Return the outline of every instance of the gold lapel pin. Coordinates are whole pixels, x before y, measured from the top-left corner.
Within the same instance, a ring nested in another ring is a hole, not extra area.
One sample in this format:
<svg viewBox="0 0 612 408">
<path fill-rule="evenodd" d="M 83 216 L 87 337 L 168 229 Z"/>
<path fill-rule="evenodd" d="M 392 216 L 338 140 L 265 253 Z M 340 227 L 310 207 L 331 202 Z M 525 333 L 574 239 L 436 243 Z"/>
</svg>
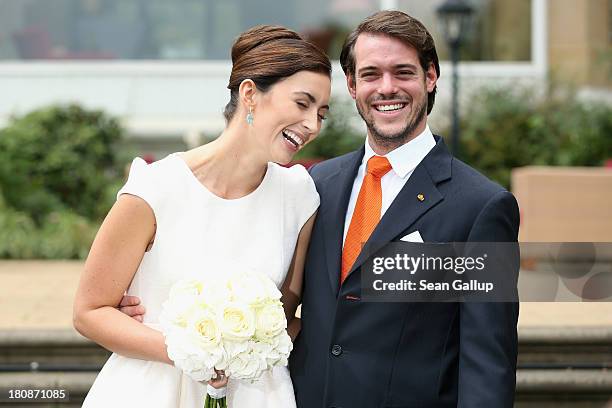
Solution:
<svg viewBox="0 0 612 408">
<path fill-rule="evenodd" d="M 418 200 L 422 202 L 425 200 L 425 196 L 422 194 L 418 194 L 417 197 Z"/>
</svg>

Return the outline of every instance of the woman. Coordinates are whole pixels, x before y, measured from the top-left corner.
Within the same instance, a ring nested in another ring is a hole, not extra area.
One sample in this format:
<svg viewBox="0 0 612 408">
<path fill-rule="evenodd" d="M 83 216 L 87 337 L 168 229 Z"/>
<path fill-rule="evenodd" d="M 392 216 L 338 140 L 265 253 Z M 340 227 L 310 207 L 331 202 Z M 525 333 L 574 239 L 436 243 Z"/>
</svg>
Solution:
<svg viewBox="0 0 612 408">
<path fill-rule="evenodd" d="M 167 353 L 163 335 L 156 326 L 161 307 L 173 283 L 182 278 L 204 278 L 225 272 L 228 264 L 238 264 L 267 273 L 280 288 L 292 338 L 299 332 L 299 321 L 294 316 L 301 291 L 303 263 L 319 199 L 313 181 L 303 167 L 284 168 L 275 163 L 288 163 L 296 152 L 317 136 L 329 106 L 331 64 L 324 53 L 292 31 L 281 27 L 259 26 L 245 32 L 235 42 L 232 49 L 233 68 L 229 82 L 230 100 L 224 112 L 228 125 L 215 141 L 184 153 L 176 153 L 150 165 L 139 159 L 134 159 L 127 184 L 118 192 L 118 199 L 100 228 L 86 263 L 74 303 L 74 326 L 80 333 L 114 352 L 100 373 L 84 403 L 84 407 L 135 406 L 173 407 L 202 407 L 207 385 L 196 382 L 174 367 Z M 228 404 L 235 407 L 295 407 L 292 384 L 286 367 L 277 367 L 253 383 L 221 378 L 214 381 L 213 386 L 228 385 Z M 142 299 L 148 310 L 142 324 L 115 309 L 126 291 Z"/>
</svg>

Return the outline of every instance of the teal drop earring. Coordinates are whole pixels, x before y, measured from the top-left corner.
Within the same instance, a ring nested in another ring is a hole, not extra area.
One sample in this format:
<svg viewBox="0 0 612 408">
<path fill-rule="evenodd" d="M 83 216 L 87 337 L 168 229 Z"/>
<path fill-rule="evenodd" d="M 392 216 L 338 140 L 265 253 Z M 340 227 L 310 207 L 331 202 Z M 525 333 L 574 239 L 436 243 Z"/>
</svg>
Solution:
<svg viewBox="0 0 612 408">
<path fill-rule="evenodd" d="M 249 125 L 253 125 L 254 119 L 252 111 L 252 107 L 249 106 L 249 112 L 246 116 L 246 120 L 248 124 Z"/>
</svg>

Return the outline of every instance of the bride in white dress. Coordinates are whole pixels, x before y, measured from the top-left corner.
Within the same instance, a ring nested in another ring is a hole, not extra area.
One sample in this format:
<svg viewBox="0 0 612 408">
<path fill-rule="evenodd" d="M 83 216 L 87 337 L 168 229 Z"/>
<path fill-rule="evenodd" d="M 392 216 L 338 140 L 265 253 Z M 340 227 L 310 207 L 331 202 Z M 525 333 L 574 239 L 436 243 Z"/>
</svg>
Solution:
<svg viewBox="0 0 612 408">
<path fill-rule="evenodd" d="M 79 332 L 113 352 L 88 394 L 83 407 L 202 407 L 207 385 L 194 381 L 173 365 L 158 325 L 160 310 L 173 283 L 184 278 L 223 274 L 232 264 L 267 273 L 280 289 L 292 339 L 299 333 L 299 319 L 294 318 L 301 291 L 303 264 L 319 199 L 313 181 L 302 166 L 287 168 L 277 165 L 288 163 L 296 152 L 317 136 L 328 108 L 331 68 L 327 55 L 294 32 L 281 27 L 258 26 L 242 34 L 231 49 L 233 66 L 229 84 L 231 98 L 224 111 L 228 125 L 216 140 L 187 152 L 172 154 L 150 165 L 139 159 L 134 159 L 127 184 L 119 191 L 117 201 L 101 226 L 86 263 L 74 303 L 74 325 Z M 216 387 L 227 385 L 228 407 L 288 408 L 296 406 L 288 368 L 280 367 L 266 373 L 255 383 L 218 377 L 210 384 Z M 147 308 L 142 324 L 117 310 L 125 292 L 139 297 Z"/>
</svg>

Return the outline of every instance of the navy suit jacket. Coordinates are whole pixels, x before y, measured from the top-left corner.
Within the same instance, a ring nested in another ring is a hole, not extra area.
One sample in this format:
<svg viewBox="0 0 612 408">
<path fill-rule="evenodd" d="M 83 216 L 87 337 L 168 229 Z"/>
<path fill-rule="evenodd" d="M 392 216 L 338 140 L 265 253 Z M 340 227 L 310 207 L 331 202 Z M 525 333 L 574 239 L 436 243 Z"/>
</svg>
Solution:
<svg viewBox="0 0 612 408">
<path fill-rule="evenodd" d="M 360 267 L 365 260 L 364 252 L 372 253 L 379 247 L 414 231 L 419 231 L 425 242 L 517 242 L 519 215 L 517 203 L 512 194 L 451 155 L 440 137 L 436 137 L 436 145 L 418 166 L 380 221 L 343 285 L 339 286 L 339 277 L 345 215 L 355 176 L 364 154 L 365 148 L 318 164 L 311 169 L 321 200 L 306 260 L 302 301 L 302 327 L 289 361 L 298 407 L 305 408 L 334 407 L 342 408 L 375 407 L 413 408 L 476 407 L 491 408 L 513 407 L 516 375 L 518 303 L 381 303 L 360 301 Z M 417 194 L 423 194 L 426 200 L 418 201 Z"/>
</svg>

